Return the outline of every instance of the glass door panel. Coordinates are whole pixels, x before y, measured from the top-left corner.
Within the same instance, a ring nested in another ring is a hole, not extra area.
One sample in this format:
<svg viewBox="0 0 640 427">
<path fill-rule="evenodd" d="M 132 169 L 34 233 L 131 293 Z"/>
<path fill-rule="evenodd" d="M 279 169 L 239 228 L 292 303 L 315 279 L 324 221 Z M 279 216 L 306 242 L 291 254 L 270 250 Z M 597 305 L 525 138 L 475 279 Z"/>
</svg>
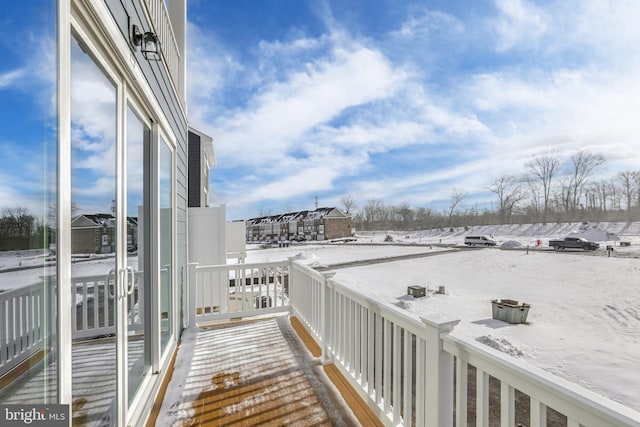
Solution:
<svg viewBox="0 0 640 427">
<path fill-rule="evenodd" d="M 173 327 L 173 312 L 172 308 L 173 290 L 172 270 L 173 212 L 172 192 L 173 170 L 172 151 L 162 137 L 160 138 L 159 161 L 159 212 L 160 274 L 160 312 L 161 346 L 162 353 L 166 348 L 171 338 Z"/>
<path fill-rule="evenodd" d="M 72 419 L 74 425 L 116 425 L 117 354 L 116 335 L 116 307 L 120 278 L 117 262 L 117 189 L 116 185 L 117 117 L 117 88 L 74 38 L 71 50 L 71 203 L 72 207 L 71 230 L 71 297 L 74 307 L 72 314 Z"/>
<path fill-rule="evenodd" d="M 126 163 L 127 249 L 127 270 L 131 284 L 127 297 L 127 319 L 128 402 L 131 403 L 142 380 L 149 371 L 150 367 L 150 358 L 149 353 L 146 349 L 145 318 L 145 297 L 150 294 L 148 290 L 148 275 L 143 274 L 148 270 L 145 259 L 151 252 L 145 249 L 146 226 L 151 222 L 147 219 L 148 205 L 148 197 L 145 197 L 145 177 L 148 172 L 148 162 L 146 155 L 150 141 L 150 129 L 143 123 L 129 105 L 127 109 L 126 150 L 127 159 Z"/>
<path fill-rule="evenodd" d="M 38 55 L 33 52 L 55 44 L 57 29 L 57 2 L 45 1 L 0 2 L 0 25 L 2 36 L 0 48 L 0 149 L 2 156 L 0 163 L 0 404 L 48 404 L 58 402 L 57 351 L 59 334 L 57 330 L 57 264 L 56 250 L 58 185 L 57 178 L 57 108 L 55 102 L 58 86 L 56 76 L 56 55 Z M 31 49 L 25 49 L 25 34 L 37 35 L 31 42 Z"/>
</svg>

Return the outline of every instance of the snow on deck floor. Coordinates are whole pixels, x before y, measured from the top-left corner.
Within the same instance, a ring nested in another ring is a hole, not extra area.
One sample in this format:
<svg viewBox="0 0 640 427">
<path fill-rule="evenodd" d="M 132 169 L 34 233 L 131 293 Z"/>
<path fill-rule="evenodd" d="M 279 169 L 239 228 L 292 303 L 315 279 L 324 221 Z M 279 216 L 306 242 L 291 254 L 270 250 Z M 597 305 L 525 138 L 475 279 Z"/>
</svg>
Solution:
<svg viewBox="0 0 640 427">
<path fill-rule="evenodd" d="M 156 426 L 210 425 L 256 425 L 277 426 L 288 425 L 353 426 L 357 425 L 348 409 L 321 369 L 320 363 L 310 355 L 297 339 L 287 317 L 282 317 L 203 329 L 186 331 L 179 349 L 174 370 L 158 418 Z"/>
</svg>

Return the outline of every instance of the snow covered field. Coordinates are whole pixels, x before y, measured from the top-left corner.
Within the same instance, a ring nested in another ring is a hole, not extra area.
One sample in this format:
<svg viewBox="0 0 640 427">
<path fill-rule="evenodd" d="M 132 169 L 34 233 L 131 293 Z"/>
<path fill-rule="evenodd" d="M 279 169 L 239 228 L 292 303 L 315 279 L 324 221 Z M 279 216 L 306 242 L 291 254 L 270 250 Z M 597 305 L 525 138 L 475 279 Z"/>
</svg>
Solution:
<svg viewBox="0 0 640 427">
<path fill-rule="evenodd" d="M 595 239 L 601 243 L 599 251 L 584 253 L 580 251 L 555 252 L 544 246 L 549 238 L 561 237 L 570 233 L 565 230 L 553 235 L 499 234 L 499 228 L 487 230 L 498 242 L 498 248 L 482 248 L 443 253 L 435 256 L 338 269 L 334 280 L 370 295 L 375 294 L 381 301 L 400 306 L 417 316 L 427 316 L 438 313 L 461 321 L 452 334 L 475 339 L 640 411 L 640 258 L 640 236 L 632 235 L 621 236 L 598 227 L 590 227 L 580 230 L 578 225 L 573 231 L 592 238 L 605 236 L 609 240 Z M 420 252 L 441 250 L 435 246 L 429 249 L 430 242 L 462 246 L 464 233 L 443 234 L 378 232 L 360 238 L 357 244 L 310 244 L 293 247 L 256 250 L 249 250 L 248 262 L 273 261 L 295 255 L 311 264 L 332 264 Z M 491 299 L 511 299 L 531 304 L 526 324 L 513 325 L 492 319 Z M 425 298 L 414 299 L 406 294 L 409 285 L 426 286 L 430 291 Z M 530 245 L 531 250 L 500 250 L 499 246 L 510 241 L 509 247 Z M 387 234 L 394 236 L 395 245 L 381 243 Z M 605 248 L 607 244 L 615 245 L 615 250 L 609 258 Z M 631 247 L 620 247 L 618 241 L 631 241 Z M 435 293 L 439 286 L 445 286 L 445 295 Z M 535 242 L 543 238 L 543 246 L 535 249 Z M 420 243 L 424 246 L 409 246 L 406 242 Z"/>
</svg>

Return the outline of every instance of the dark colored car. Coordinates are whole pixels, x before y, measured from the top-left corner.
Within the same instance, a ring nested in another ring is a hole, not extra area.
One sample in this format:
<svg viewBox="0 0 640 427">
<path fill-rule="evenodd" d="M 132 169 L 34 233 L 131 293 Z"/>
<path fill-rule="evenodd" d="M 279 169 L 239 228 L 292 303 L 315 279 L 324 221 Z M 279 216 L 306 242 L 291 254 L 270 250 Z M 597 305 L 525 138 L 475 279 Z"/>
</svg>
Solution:
<svg viewBox="0 0 640 427">
<path fill-rule="evenodd" d="M 554 250 L 567 249 L 576 249 L 591 250 L 595 250 L 599 248 L 599 244 L 595 242 L 590 241 L 583 238 L 575 237 L 566 237 L 561 240 L 549 240 L 549 246 L 554 248 Z"/>
</svg>

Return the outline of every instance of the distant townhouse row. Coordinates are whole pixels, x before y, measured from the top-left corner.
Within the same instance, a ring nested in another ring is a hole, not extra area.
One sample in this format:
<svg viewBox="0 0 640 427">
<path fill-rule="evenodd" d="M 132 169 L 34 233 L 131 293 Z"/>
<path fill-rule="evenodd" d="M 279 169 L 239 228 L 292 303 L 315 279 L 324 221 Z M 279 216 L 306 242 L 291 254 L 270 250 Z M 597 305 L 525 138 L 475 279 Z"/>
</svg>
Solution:
<svg viewBox="0 0 640 427">
<path fill-rule="evenodd" d="M 339 238 L 350 237 L 352 233 L 351 216 L 334 207 L 316 208 L 312 211 L 302 211 L 255 218 L 246 220 L 246 237 L 248 242 L 276 240 L 280 241 L 291 240 L 329 240 Z"/>
</svg>

